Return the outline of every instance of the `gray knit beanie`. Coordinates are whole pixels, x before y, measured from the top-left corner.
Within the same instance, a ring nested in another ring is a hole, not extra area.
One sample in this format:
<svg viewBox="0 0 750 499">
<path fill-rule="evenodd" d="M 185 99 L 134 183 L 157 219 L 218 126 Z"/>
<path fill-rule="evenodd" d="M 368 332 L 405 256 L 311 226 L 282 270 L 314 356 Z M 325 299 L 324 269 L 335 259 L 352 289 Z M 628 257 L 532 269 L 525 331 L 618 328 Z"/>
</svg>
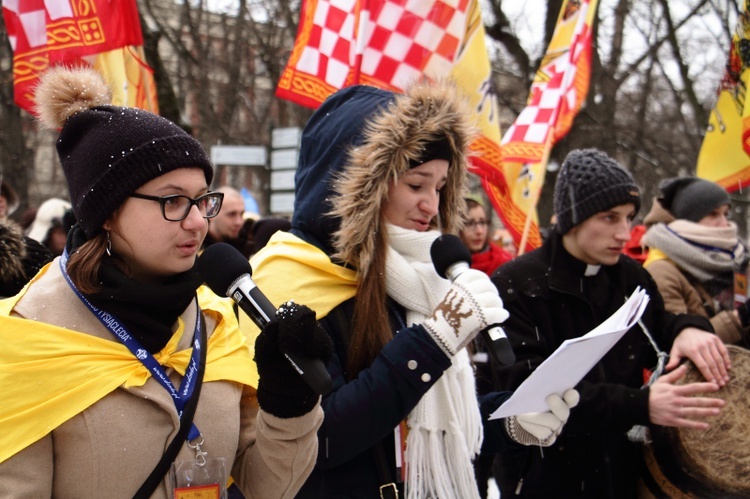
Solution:
<svg viewBox="0 0 750 499">
<path fill-rule="evenodd" d="M 208 184 L 212 181 L 213 170 L 207 155 L 201 144 L 173 122 L 144 110 L 109 105 L 112 93 L 99 73 L 90 68 L 68 68 L 57 66 L 42 75 L 35 94 L 37 110 L 42 123 L 50 129 L 61 129 L 56 147 L 68 184 L 70 197 L 78 224 L 89 239 L 101 230 L 102 225 L 129 196 L 144 184 L 170 171 L 180 168 L 193 167 L 202 169 Z"/>
<path fill-rule="evenodd" d="M 641 201 L 639 189 L 631 175 L 613 159 L 601 151 L 593 149 L 571 151 L 564 161 L 556 182 L 554 194 L 554 207 L 557 218 L 556 229 L 561 234 L 565 234 L 577 225 L 583 222 L 595 214 L 623 204 L 632 203 L 638 212 Z"/>
<path fill-rule="evenodd" d="M 694 222 L 698 222 L 718 207 L 730 204 L 730 198 L 726 190 L 714 182 L 694 177 L 664 179 L 658 186 L 663 196 L 658 198 L 661 205 L 677 219 L 682 219 Z"/>
</svg>

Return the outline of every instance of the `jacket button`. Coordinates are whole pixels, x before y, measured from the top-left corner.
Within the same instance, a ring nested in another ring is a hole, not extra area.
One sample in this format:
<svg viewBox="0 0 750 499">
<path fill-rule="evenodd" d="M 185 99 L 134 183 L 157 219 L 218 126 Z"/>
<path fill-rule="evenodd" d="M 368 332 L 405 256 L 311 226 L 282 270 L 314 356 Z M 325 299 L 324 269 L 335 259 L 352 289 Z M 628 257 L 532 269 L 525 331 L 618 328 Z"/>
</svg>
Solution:
<svg viewBox="0 0 750 499">
<path fill-rule="evenodd" d="M 418 366 L 417 361 L 413 360 L 409 360 L 407 363 L 407 367 L 411 370 L 416 370 L 417 366 Z"/>
<path fill-rule="evenodd" d="M 421 377 L 421 380 L 426 383 L 431 381 L 431 375 L 428 373 L 423 373 Z"/>
</svg>

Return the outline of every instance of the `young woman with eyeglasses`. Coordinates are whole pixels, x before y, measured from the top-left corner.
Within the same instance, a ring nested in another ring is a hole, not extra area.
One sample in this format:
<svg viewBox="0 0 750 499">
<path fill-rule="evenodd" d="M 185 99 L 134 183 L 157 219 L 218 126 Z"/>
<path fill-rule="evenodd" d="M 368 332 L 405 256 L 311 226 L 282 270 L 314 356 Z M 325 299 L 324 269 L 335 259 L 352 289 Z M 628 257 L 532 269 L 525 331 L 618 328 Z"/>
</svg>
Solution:
<svg viewBox="0 0 750 499">
<path fill-rule="evenodd" d="M 463 228 L 460 232 L 461 239 L 470 251 L 472 255 L 472 263 L 471 267 L 490 275 L 501 265 L 511 260 L 513 255 L 493 242 L 490 236 L 491 225 L 487 218 L 487 214 L 483 206 L 472 198 L 465 198 L 467 209 Z"/>
<path fill-rule="evenodd" d="M 57 147 L 78 224 L 71 229 L 64 254 L 42 270 L 20 294 L 0 302 L 0 391 L 3 395 L 0 418 L 0 497 L 178 497 L 185 493 L 225 497 L 229 474 L 248 497 L 293 497 L 311 472 L 317 453 L 316 432 L 323 419 L 318 397 L 281 358 L 276 337 L 261 332 L 264 341 L 254 354 L 238 327 L 232 306 L 203 287 L 194 265 L 210 219 L 220 212 L 223 194 L 208 192 L 214 171 L 202 146 L 174 123 L 146 111 L 108 105 L 112 96 L 101 77 L 92 69 L 57 68 L 44 74 L 35 96 L 41 121 L 49 128 L 61 129 Z M 269 364 L 275 364 L 272 394 L 266 376 Z M 304 355 L 324 358 L 325 352 L 305 350 Z M 313 335 L 318 334 L 313 320 L 309 329 Z"/>
</svg>

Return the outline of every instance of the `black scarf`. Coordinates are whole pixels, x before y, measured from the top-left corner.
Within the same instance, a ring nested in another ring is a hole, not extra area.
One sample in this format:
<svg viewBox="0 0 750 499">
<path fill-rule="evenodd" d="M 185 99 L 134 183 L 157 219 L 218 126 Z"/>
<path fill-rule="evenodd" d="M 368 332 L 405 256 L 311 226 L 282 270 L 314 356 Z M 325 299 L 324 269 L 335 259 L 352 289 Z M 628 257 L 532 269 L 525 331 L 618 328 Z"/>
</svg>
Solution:
<svg viewBox="0 0 750 499">
<path fill-rule="evenodd" d="M 157 285 L 139 282 L 125 275 L 115 263 L 112 257 L 105 256 L 102 261 L 100 272 L 101 289 L 97 293 L 83 295 L 95 306 L 106 311 L 118 319 L 137 340 L 151 353 L 157 353 L 167 344 L 173 333 L 174 324 L 193 299 L 201 282 L 198 272 L 193 270 L 169 277 L 165 282 Z M 68 237 L 69 252 L 76 244 L 71 241 L 78 238 Z"/>
</svg>

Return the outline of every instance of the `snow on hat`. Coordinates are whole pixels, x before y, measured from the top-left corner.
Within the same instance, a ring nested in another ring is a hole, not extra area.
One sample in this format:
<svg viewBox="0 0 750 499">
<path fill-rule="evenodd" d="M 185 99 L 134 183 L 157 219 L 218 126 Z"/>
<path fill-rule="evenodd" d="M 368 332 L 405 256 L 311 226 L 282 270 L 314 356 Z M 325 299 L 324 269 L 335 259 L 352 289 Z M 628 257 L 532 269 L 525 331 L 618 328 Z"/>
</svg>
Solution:
<svg viewBox="0 0 750 499">
<path fill-rule="evenodd" d="M 88 238 L 98 233 L 105 222 L 130 194 L 149 181 L 177 168 L 195 167 L 203 169 L 207 183 L 211 183 L 213 172 L 209 159 L 201 144 L 173 122 L 144 110 L 108 105 L 111 101 L 111 91 L 101 75 L 93 68 L 71 68 L 56 66 L 42 74 L 36 93 L 36 107 L 42 124 L 51 129 L 61 129 L 56 147 L 67 180 L 74 213 L 80 226 Z"/>
</svg>

